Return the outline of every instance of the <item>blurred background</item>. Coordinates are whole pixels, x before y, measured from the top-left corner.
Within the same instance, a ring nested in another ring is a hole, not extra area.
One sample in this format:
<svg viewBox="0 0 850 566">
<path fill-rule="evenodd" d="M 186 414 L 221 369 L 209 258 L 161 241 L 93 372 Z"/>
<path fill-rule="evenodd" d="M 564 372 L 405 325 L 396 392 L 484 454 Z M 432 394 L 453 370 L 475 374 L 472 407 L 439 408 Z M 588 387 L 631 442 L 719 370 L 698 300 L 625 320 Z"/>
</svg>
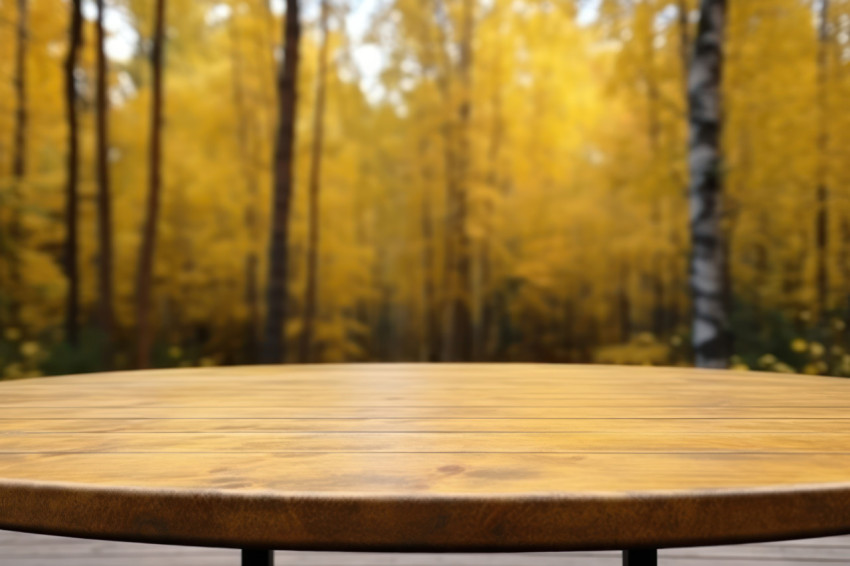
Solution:
<svg viewBox="0 0 850 566">
<path fill-rule="evenodd" d="M 692 289 L 704 274 L 692 256 L 694 195 L 723 194 L 715 229 L 723 299 L 718 319 L 728 343 L 709 366 L 850 376 L 850 103 L 850 0 L 106 0 L 0 0 L 0 376 L 6 379 L 120 368 L 237 364 L 265 361 L 315 362 L 475 360 L 690 365 L 695 361 Z M 707 89 L 698 59 L 711 65 L 709 11 L 723 9 L 722 76 L 705 92 L 721 102 L 717 184 L 707 192 L 693 181 L 700 153 L 688 130 L 698 118 L 700 89 Z"/>
</svg>

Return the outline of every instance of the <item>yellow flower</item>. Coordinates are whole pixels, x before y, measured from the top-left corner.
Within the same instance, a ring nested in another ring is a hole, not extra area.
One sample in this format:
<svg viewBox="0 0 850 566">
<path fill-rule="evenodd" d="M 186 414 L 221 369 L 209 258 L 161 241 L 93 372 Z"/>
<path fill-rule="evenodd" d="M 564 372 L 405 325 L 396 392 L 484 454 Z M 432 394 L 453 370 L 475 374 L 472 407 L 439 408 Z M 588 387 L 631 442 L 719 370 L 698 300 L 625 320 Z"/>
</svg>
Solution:
<svg viewBox="0 0 850 566">
<path fill-rule="evenodd" d="M 738 363 L 731 366 L 732 371 L 733 370 L 740 371 L 748 371 L 750 368 L 746 364 L 742 363 Z"/>
<path fill-rule="evenodd" d="M 841 346 L 837 345 L 835 345 L 831 347 L 830 351 L 833 356 L 840 356 L 844 354 L 844 350 Z"/>
<path fill-rule="evenodd" d="M 170 357 L 175 358 L 179 358 L 182 354 L 182 349 L 177 346 L 173 346 L 169 348 L 168 353 Z"/>
<path fill-rule="evenodd" d="M 670 338 L 670 344 L 674 347 L 679 347 L 682 343 L 682 339 L 679 335 L 675 335 Z"/>
<path fill-rule="evenodd" d="M 21 337 L 21 333 L 19 329 L 14 327 L 10 327 L 5 330 L 4 334 L 5 338 L 9 341 L 18 341 Z"/>
<path fill-rule="evenodd" d="M 833 319 L 833 326 L 836 331 L 842 331 L 846 328 L 846 324 L 843 320 L 839 319 L 835 318 L 837 319 Z"/>
<path fill-rule="evenodd" d="M 22 344 L 20 348 L 22 354 L 26 357 L 32 357 L 38 354 L 39 350 L 39 345 L 35 342 L 29 341 Z"/>
<path fill-rule="evenodd" d="M 799 317 L 802 321 L 806 321 L 810 320 L 811 316 L 811 312 L 803 310 L 799 313 Z"/>
<path fill-rule="evenodd" d="M 786 364 L 781 362 L 777 362 L 773 367 L 773 371 L 781 373 L 795 373 L 793 368 Z"/>
<path fill-rule="evenodd" d="M 817 375 L 819 372 L 817 365 L 818 364 L 811 363 L 806 365 L 803 369 L 804 374 Z"/>
<path fill-rule="evenodd" d="M 208 367 L 215 366 L 215 361 L 213 358 L 209 357 L 203 357 L 205 358 L 201 358 L 199 362 L 202 367 Z"/>
<path fill-rule="evenodd" d="M 824 353 L 825 349 L 823 345 L 817 342 L 812 342 L 810 345 L 810 352 L 812 356 L 817 358 L 821 357 Z"/>
<path fill-rule="evenodd" d="M 763 367 L 767 367 L 773 365 L 777 361 L 774 355 L 770 354 L 766 354 L 761 356 L 758 361 L 759 365 Z"/>
<path fill-rule="evenodd" d="M 792 341 L 791 346 L 792 350 L 799 353 L 804 352 L 808 349 L 808 344 L 805 339 L 798 338 Z"/>
</svg>

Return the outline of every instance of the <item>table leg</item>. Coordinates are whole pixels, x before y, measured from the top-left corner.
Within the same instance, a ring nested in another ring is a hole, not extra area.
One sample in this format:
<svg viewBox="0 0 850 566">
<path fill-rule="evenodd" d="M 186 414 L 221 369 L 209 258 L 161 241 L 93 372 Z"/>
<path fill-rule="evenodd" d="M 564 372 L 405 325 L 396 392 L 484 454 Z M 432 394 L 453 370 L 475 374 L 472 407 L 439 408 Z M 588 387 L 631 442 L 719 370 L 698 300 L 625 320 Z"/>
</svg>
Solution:
<svg viewBox="0 0 850 566">
<path fill-rule="evenodd" d="M 273 550 L 261 549 L 243 549 L 241 552 L 241 566 L 273 566 L 274 560 L 274 555 Z"/>
<path fill-rule="evenodd" d="M 623 566 L 657 566 L 657 549 L 632 549 L 623 551 Z"/>
</svg>

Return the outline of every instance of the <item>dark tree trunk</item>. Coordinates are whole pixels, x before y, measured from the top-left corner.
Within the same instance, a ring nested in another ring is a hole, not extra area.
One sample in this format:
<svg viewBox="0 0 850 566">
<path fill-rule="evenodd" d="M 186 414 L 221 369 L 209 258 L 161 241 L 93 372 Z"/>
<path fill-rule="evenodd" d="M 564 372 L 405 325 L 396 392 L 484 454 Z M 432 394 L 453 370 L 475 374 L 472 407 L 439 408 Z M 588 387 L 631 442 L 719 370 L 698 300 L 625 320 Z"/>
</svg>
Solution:
<svg viewBox="0 0 850 566">
<path fill-rule="evenodd" d="M 300 362 L 305 363 L 313 361 L 314 349 L 313 339 L 317 304 L 317 281 L 320 222 L 319 197 L 324 128 L 325 97 L 328 48 L 328 23 L 329 11 L 328 0 L 322 0 L 320 22 L 321 42 L 318 55 L 315 103 L 312 128 L 313 136 L 309 177 L 309 226 L 307 256 L 307 279 L 305 292 L 301 339 L 300 344 Z"/>
<path fill-rule="evenodd" d="M 435 276 L 434 249 L 433 209 L 431 183 L 435 180 L 431 169 L 427 164 L 423 170 L 423 189 L 420 214 L 420 235 L 422 243 L 421 253 L 422 269 L 421 289 L 422 297 L 422 342 L 420 350 L 420 360 L 428 362 L 439 361 L 438 350 L 435 346 L 438 323 L 436 313 L 436 297 L 434 281 Z M 427 162 L 428 145 L 427 137 L 423 137 L 420 143 L 420 153 Z"/>
<path fill-rule="evenodd" d="M 841 219 L 840 227 L 841 229 L 842 243 L 840 261 L 843 274 L 845 280 L 850 280 L 850 220 L 846 216 Z M 842 304 L 846 304 L 850 308 L 850 293 L 844 291 L 841 296 Z M 848 314 L 850 314 L 850 309 L 847 310 Z M 845 316 L 846 323 L 846 315 Z"/>
<path fill-rule="evenodd" d="M 721 93 L 726 5 L 726 0 L 702 0 L 699 25 L 689 77 L 689 101 L 690 135 L 689 154 L 691 181 L 689 191 L 691 214 L 692 257 L 690 274 L 693 303 L 693 345 L 696 366 L 701 367 L 727 367 L 731 348 L 731 335 L 729 325 L 728 257 L 723 222 L 724 211 L 721 139 L 722 133 Z"/>
<path fill-rule="evenodd" d="M 458 182 L 457 170 L 458 170 L 455 142 L 455 126 L 453 118 L 448 114 L 442 121 L 440 131 L 443 144 L 443 154 L 445 185 L 445 220 L 443 234 L 444 255 L 443 260 L 443 285 L 438 307 L 442 335 L 437 336 L 435 324 L 434 347 L 439 351 L 438 357 L 445 361 L 451 360 L 448 349 L 453 340 L 453 312 L 455 289 L 455 270 L 457 247 L 455 240 L 454 211 Z M 448 51 L 447 21 L 449 17 L 443 0 L 432 0 L 433 18 L 437 37 L 432 40 L 438 47 L 438 64 L 440 68 L 436 73 L 436 80 L 442 102 L 448 106 L 454 98 L 452 90 L 451 75 L 453 67 Z"/>
<path fill-rule="evenodd" d="M 27 26 L 27 0 L 18 0 L 18 17 L 16 29 L 16 44 L 14 84 L 16 104 L 15 108 L 12 174 L 13 178 L 13 190 L 10 203 L 9 248 L 10 293 L 9 316 L 11 325 L 17 325 L 19 321 L 19 293 L 22 287 L 19 248 L 22 243 L 22 232 L 20 212 L 23 197 L 22 186 L 26 174 L 27 126 L 28 118 L 26 92 Z"/>
<path fill-rule="evenodd" d="M 65 62 L 65 98 L 68 128 L 67 180 L 66 195 L 66 233 L 64 261 L 68 287 L 66 303 L 66 319 L 65 328 L 67 341 L 75 347 L 78 343 L 79 293 L 79 282 L 77 258 L 78 252 L 78 125 L 76 103 L 75 71 L 77 66 L 79 48 L 82 43 L 82 25 L 81 0 L 72 0 L 70 5 L 71 9 L 68 50 Z"/>
<path fill-rule="evenodd" d="M 254 118 L 248 107 L 243 86 L 243 62 L 239 47 L 241 38 L 237 28 L 237 20 L 235 14 L 229 26 L 231 45 L 231 62 L 233 93 L 237 117 L 236 132 L 236 142 L 239 148 L 241 169 L 248 195 L 248 203 L 244 210 L 245 228 L 250 237 L 249 250 L 245 258 L 245 300 L 248 313 L 248 318 L 244 340 L 244 355 L 247 362 L 255 362 L 258 351 L 260 316 L 259 312 L 258 265 L 257 243 L 259 239 L 257 232 L 258 202 L 258 184 L 256 160 L 256 131 Z"/>
<path fill-rule="evenodd" d="M 456 181 L 448 206 L 449 221 L 448 227 L 453 245 L 449 266 L 450 284 L 447 289 L 449 294 L 444 353 L 445 361 L 467 361 L 472 359 L 473 325 L 471 310 L 472 297 L 471 258 L 471 244 L 467 230 L 468 218 L 468 186 L 470 167 L 470 148 L 469 133 L 471 114 L 472 39 L 474 25 L 473 0 L 464 0 L 459 49 L 458 71 L 461 93 L 458 111 L 456 174 Z"/>
<path fill-rule="evenodd" d="M 259 343 L 259 329 L 261 317 L 260 312 L 259 281 L 259 259 L 256 251 L 252 251 L 245 257 L 245 266 L 246 288 L 245 300 L 248 307 L 248 315 L 247 334 L 245 337 L 245 353 L 246 360 L 250 363 L 256 363 Z"/>
<path fill-rule="evenodd" d="M 620 312 L 620 341 L 626 343 L 630 341 L 633 331 L 633 323 L 631 315 L 631 303 L 629 287 L 630 277 L 630 271 L 628 263 L 624 259 L 620 272 L 621 273 L 617 292 L 618 311 Z"/>
<path fill-rule="evenodd" d="M 827 98 L 830 30 L 829 29 L 829 0 L 820 0 L 820 14 L 817 81 L 818 95 L 818 150 L 816 226 L 817 264 L 817 304 L 818 312 L 822 316 L 829 307 L 829 274 L 828 269 L 829 233 L 829 199 L 828 176 L 829 162 L 828 158 L 829 146 L 829 138 L 828 127 L 829 111 Z"/>
<path fill-rule="evenodd" d="M 490 359 L 493 340 L 494 311 L 492 282 L 493 260 L 490 240 L 493 236 L 494 205 L 492 198 L 487 200 L 483 210 L 485 233 L 478 247 L 479 274 L 478 315 L 475 325 L 473 348 L 473 356 L 476 361 L 484 361 Z M 498 190 L 501 184 L 499 166 L 504 128 L 502 113 L 502 67 L 501 54 L 496 54 L 495 73 L 497 78 L 492 96 L 492 125 L 490 143 L 488 150 L 488 185 L 492 191 Z"/>
<path fill-rule="evenodd" d="M 279 111 L 277 140 L 275 150 L 273 205 L 269 251 L 269 269 L 267 283 L 267 309 L 261 357 L 263 363 L 278 363 L 286 360 L 286 351 L 283 332 L 287 316 L 287 282 L 289 225 L 292 190 L 293 156 L 297 94 L 296 88 L 299 53 L 300 25 L 298 0 L 286 0 L 287 9 L 284 26 L 284 59 L 282 69 L 278 76 L 278 101 Z"/>
<path fill-rule="evenodd" d="M 20 181 L 26 173 L 26 130 L 27 126 L 26 83 L 27 33 L 27 0 L 18 0 L 17 5 L 18 9 L 17 34 L 17 46 L 15 62 L 15 72 L 14 81 L 16 104 L 15 119 L 14 152 L 12 172 L 16 181 Z"/>
<path fill-rule="evenodd" d="M 27 0 L 18 0 L 17 50 L 15 52 L 15 138 L 12 162 L 12 175 L 15 179 L 16 184 L 22 180 L 27 170 Z"/>
<path fill-rule="evenodd" d="M 139 257 L 137 291 L 137 365 L 140 369 L 149 367 L 153 340 L 153 331 L 151 321 L 151 297 L 157 226 L 160 206 L 161 180 L 161 150 L 163 99 L 163 58 L 164 36 L 165 0 L 156 0 L 153 45 L 151 57 L 152 71 L 153 72 L 149 163 L 149 187 L 146 206 L 146 214 Z"/>
<path fill-rule="evenodd" d="M 665 280 L 663 275 L 665 267 L 667 263 L 664 259 L 663 255 L 659 253 L 654 256 L 653 267 L 653 272 L 651 279 L 653 301 L 652 316 L 652 330 L 654 335 L 658 337 L 666 336 L 667 331 L 666 323 L 667 321 L 667 305 Z"/>
<path fill-rule="evenodd" d="M 113 306 L 113 283 L 112 279 L 113 253 L 111 196 L 108 156 L 108 111 L 109 105 L 107 88 L 108 80 L 108 70 L 105 49 L 105 33 L 103 25 L 104 15 L 104 0 L 97 0 L 98 13 L 96 22 L 97 34 L 97 75 L 96 84 L 97 104 L 96 108 L 97 130 L 97 169 L 98 181 L 97 204 L 99 256 L 98 270 L 99 317 L 105 345 L 103 355 L 104 366 L 109 367 L 112 362 Z"/>
<path fill-rule="evenodd" d="M 683 74 L 687 79 L 690 69 L 692 47 L 690 35 L 688 0 L 678 0 L 678 17 L 680 57 Z M 685 102 L 688 98 L 688 80 L 683 81 L 684 87 Z"/>
</svg>

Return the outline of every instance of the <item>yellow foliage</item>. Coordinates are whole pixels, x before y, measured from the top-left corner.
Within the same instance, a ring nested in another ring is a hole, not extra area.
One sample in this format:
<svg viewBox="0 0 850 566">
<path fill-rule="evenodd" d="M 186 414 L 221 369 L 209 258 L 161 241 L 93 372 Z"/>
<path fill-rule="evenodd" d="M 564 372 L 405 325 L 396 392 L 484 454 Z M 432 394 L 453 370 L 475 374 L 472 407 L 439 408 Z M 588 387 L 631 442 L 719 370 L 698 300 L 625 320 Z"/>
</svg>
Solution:
<svg viewBox="0 0 850 566">
<path fill-rule="evenodd" d="M 667 345 L 655 342 L 654 337 L 645 333 L 634 338 L 627 344 L 602 347 L 595 351 L 594 360 L 598 363 L 624 365 L 667 365 L 670 361 L 670 350 Z"/>
<path fill-rule="evenodd" d="M 338 28 L 332 34 L 321 182 L 316 351 L 318 360 L 425 359 L 442 337 L 446 305 L 457 298 L 468 308 L 480 350 L 489 358 L 651 364 L 679 362 L 689 310 L 687 289 L 688 233 L 686 90 L 675 20 L 665 2 L 601 2 L 594 21 L 582 23 L 569 3 L 498 0 L 477 2 L 469 88 L 462 82 L 457 51 L 460 3 L 450 2 L 443 18 L 421 0 L 381 1 L 363 41 Z M 174 363 L 224 364 L 249 360 L 263 319 L 276 124 L 275 47 L 280 45 L 280 14 L 269 14 L 262 2 L 229 2 L 226 15 L 212 20 L 208 3 L 169 0 L 162 208 L 157 234 L 153 312 L 160 349 Z M 724 153 L 733 287 L 740 298 L 808 324 L 822 315 L 815 307 L 814 183 L 822 156 L 818 144 L 817 40 L 808 3 L 795 0 L 731 1 L 724 89 Z M 32 0 L 28 27 L 26 178 L 13 179 L 10 163 L 14 125 L 13 57 L 0 57 L 0 237 L 14 214 L 21 218 L 22 238 L 12 243 L 23 279 L 13 285 L 9 253 L 0 258 L 0 294 L 21 307 L 3 336 L 24 357 L 36 358 L 50 348 L 43 337 L 62 327 L 67 289 L 63 268 L 66 129 L 63 93 L 68 1 Z M 113 192 L 116 336 L 133 336 L 137 259 L 146 191 L 151 77 L 145 52 L 110 61 L 110 171 Z M 830 308 L 839 308 L 850 279 L 847 257 L 850 204 L 850 58 L 834 56 L 828 77 L 829 147 L 825 160 L 830 191 Z M 302 45 L 291 227 L 288 340 L 292 351 L 302 329 L 308 224 L 306 190 L 311 155 L 317 47 L 314 21 L 307 17 Z M 80 63 L 80 273 L 83 324 L 97 325 L 94 93 L 94 32 L 88 20 Z M 797 338 L 789 346 L 808 361 L 807 371 L 823 374 L 825 362 L 850 369 L 850 360 L 830 342 Z M 144 45 L 150 36 L 151 3 L 129 0 L 120 5 Z M 14 52 L 15 2 L 0 2 L 0 53 Z M 354 60 L 360 42 L 382 54 L 382 68 L 363 78 Z M 450 230 L 452 190 L 463 194 L 467 216 L 456 243 Z M 458 283 L 448 261 L 459 250 L 468 261 L 467 282 Z M 752 364 L 753 369 L 783 371 L 790 367 L 768 353 Z M 26 375 L 34 368 L 13 363 L 2 371 L 11 378 Z M 834 6 L 836 23 L 850 16 L 847 2 Z M 471 109 L 467 124 L 458 109 L 467 98 Z M 836 333 L 845 331 L 845 320 L 827 322 Z"/>
</svg>

